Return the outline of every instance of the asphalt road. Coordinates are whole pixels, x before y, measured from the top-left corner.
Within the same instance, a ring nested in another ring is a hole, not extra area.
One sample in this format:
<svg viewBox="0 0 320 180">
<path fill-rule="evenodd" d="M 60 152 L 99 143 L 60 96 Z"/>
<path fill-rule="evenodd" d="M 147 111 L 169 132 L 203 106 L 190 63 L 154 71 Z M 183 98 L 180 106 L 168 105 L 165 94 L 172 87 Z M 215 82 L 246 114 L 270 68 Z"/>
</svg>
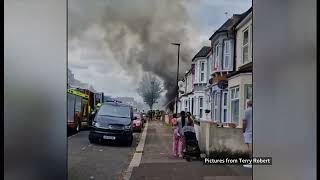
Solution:
<svg viewBox="0 0 320 180">
<path fill-rule="evenodd" d="M 90 144 L 88 137 L 89 131 L 86 130 L 72 135 L 68 137 L 68 180 L 103 180 L 118 180 L 122 179 L 123 174 L 129 164 L 139 140 L 141 133 L 134 133 L 134 139 L 131 147 L 127 147 L 120 144 L 113 143 L 101 144 Z"/>
</svg>

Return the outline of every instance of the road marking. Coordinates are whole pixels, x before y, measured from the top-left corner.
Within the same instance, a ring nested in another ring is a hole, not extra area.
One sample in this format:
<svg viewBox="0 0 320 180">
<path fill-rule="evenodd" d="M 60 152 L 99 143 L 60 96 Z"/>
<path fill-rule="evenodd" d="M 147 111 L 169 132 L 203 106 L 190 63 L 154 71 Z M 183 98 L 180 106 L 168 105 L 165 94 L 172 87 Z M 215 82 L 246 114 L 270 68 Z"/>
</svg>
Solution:
<svg viewBox="0 0 320 180">
<path fill-rule="evenodd" d="M 135 153 L 131 161 L 129 166 L 132 167 L 138 167 L 139 166 L 141 161 L 142 153 L 138 152 L 140 153 Z"/>
<path fill-rule="evenodd" d="M 142 154 L 145 145 L 145 141 L 147 133 L 148 125 L 148 123 L 146 123 L 146 125 L 142 134 L 138 145 L 136 149 L 136 153 L 137 153 L 141 152 Z"/>
<path fill-rule="evenodd" d="M 133 158 L 132 158 L 130 163 L 127 169 L 127 170 L 124 175 L 123 179 L 125 180 L 129 180 L 130 178 L 134 167 L 138 167 L 140 165 L 143 151 L 145 145 L 146 135 L 147 135 L 148 123 L 146 123 L 143 131 L 138 145 L 134 154 Z"/>
</svg>

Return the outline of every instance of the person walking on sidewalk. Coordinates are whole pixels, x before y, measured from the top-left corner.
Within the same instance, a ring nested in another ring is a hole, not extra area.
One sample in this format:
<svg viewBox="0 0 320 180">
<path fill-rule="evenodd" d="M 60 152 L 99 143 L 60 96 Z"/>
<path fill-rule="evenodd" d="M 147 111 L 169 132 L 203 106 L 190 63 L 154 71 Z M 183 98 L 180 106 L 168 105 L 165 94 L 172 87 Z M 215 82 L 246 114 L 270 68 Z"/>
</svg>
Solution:
<svg viewBox="0 0 320 180">
<path fill-rule="evenodd" d="M 250 99 L 247 103 L 248 108 L 245 111 L 243 117 L 243 130 L 244 140 L 247 147 L 247 150 L 249 154 L 250 158 L 252 158 L 252 120 L 253 122 L 252 113 L 252 100 Z M 244 165 L 244 167 L 252 168 L 252 164 L 246 164 L 248 165 Z"/>
<path fill-rule="evenodd" d="M 178 147 L 179 147 L 178 150 L 179 157 L 183 157 L 183 153 L 185 150 L 185 139 L 183 134 L 183 130 L 184 126 L 186 126 L 187 123 L 186 120 L 187 119 L 185 111 L 181 111 L 180 114 L 180 116 L 177 121 L 178 123 L 179 132 L 180 136 L 179 138 Z"/>
<path fill-rule="evenodd" d="M 172 145 L 173 154 L 176 158 L 178 155 L 178 145 L 180 136 L 179 129 L 176 117 L 177 117 L 175 113 L 173 116 L 173 120 L 172 118 L 171 123 L 174 128 L 173 136 L 173 140 Z"/>
</svg>

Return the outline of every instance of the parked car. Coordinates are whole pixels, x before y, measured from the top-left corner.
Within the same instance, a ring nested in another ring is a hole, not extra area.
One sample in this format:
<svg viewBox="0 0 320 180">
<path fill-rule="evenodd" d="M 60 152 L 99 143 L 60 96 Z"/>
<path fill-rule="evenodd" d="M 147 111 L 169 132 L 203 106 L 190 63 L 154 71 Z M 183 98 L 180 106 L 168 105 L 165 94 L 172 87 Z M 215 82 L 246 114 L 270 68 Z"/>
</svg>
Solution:
<svg viewBox="0 0 320 180">
<path fill-rule="evenodd" d="M 107 141 L 117 141 L 122 143 L 126 143 L 129 146 L 131 146 L 133 139 L 133 112 L 132 107 L 114 102 L 104 102 L 100 108 L 92 124 L 92 128 L 89 134 L 89 139 L 90 143 L 95 143 L 106 140 Z"/>
<path fill-rule="evenodd" d="M 141 113 L 142 115 L 142 119 L 143 123 L 146 123 L 146 119 L 147 117 L 145 113 Z"/>
<path fill-rule="evenodd" d="M 141 113 L 136 113 L 134 114 L 133 125 L 133 131 L 136 131 L 141 132 L 144 126 L 144 120 L 143 122 Z"/>
</svg>

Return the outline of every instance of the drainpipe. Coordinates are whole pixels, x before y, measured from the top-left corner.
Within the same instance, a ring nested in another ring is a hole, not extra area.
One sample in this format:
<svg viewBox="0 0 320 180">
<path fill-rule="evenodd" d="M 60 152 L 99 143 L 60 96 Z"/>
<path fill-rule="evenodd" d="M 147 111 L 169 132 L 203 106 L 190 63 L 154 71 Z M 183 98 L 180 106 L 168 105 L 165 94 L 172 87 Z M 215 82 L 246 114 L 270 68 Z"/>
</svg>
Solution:
<svg viewBox="0 0 320 180">
<path fill-rule="evenodd" d="M 233 36 L 234 34 L 233 40 L 234 44 L 233 42 L 233 65 L 232 70 L 235 71 L 236 71 L 236 31 L 234 27 L 233 29 Z"/>
<path fill-rule="evenodd" d="M 185 76 L 186 81 L 185 85 L 186 83 L 185 92 L 186 94 L 187 92 L 188 82 L 187 78 L 188 80 L 188 75 Z"/>
<path fill-rule="evenodd" d="M 223 94 L 221 89 L 220 88 L 219 93 L 220 94 L 219 97 L 220 97 L 219 102 L 219 107 L 218 105 L 219 109 L 219 117 L 221 124 L 222 122 L 222 108 L 223 110 L 222 105 L 223 105 L 222 102 L 223 97 L 222 96 Z"/>
</svg>

